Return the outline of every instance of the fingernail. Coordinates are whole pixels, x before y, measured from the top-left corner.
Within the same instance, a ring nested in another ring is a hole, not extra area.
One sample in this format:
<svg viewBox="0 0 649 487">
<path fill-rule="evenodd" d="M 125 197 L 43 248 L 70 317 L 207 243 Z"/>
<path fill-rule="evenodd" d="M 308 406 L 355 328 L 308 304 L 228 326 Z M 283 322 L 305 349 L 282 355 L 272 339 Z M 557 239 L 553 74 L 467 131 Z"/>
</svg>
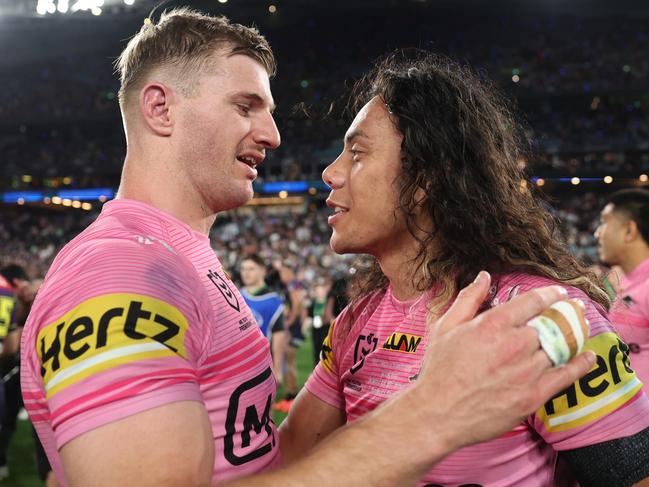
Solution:
<svg viewBox="0 0 649 487">
<path fill-rule="evenodd" d="M 582 309 L 583 310 L 587 309 L 586 308 L 585 303 L 580 299 L 576 299 L 576 300 L 578 304 Z"/>
<path fill-rule="evenodd" d="M 562 296 L 566 297 L 568 296 L 568 292 L 564 287 L 558 286 L 553 286 Z"/>
<path fill-rule="evenodd" d="M 489 275 L 486 271 L 482 270 L 484 271 L 480 271 L 473 282 L 473 284 L 477 284 L 483 282 L 485 278 Z"/>
<path fill-rule="evenodd" d="M 592 366 L 595 365 L 597 358 L 596 354 L 592 351 L 588 350 L 589 351 L 584 352 L 588 363 Z"/>
</svg>

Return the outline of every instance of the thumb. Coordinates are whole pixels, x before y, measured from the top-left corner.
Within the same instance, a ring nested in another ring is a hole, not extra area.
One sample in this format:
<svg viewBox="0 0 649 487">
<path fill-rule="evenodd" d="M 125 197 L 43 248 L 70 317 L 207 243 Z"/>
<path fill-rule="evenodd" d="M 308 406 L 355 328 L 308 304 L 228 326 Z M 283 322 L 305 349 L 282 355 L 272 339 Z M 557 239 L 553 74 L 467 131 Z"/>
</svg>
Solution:
<svg viewBox="0 0 649 487">
<path fill-rule="evenodd" d="M 481 271 L 473 282 L 468 286 L 462 289 L 455 300 L 447 311 L 437 322 L 435 326 L 436 332 L 441 333 L 449 331 L 460 324 L 470 320 L 474 317 L 487 296 L 491 282 L 491 277 L 487 271 Z"/>
</svg>

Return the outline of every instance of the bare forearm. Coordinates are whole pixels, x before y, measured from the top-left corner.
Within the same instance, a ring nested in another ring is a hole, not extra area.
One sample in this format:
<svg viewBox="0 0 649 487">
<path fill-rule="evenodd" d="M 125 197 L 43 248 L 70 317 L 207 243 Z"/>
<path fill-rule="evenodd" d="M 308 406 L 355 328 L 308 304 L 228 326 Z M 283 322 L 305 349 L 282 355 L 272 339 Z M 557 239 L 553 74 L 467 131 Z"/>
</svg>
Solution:
<svg viewBox="0 0 649 487">
<path fill-rule="evenodd" d="M 345 472 L 337 477 L 336 484 L 342 487 L 364 485 L 380 486 L 413 485 L 437 462 L 450 452 L 451 448 L 441 437 L 435 438 L 431 435 L 422 435 L 421 430 L 434 431 L 436 422 L 442 423 L 443 419 L 430 418 L 417 432 L 412 429 L 416 408 L 415 404 L 409 406 L 404 403 L 413 399 L 409 395 L 403 395 L 383 405 L 380 414 L 370 413 L 349 426 L 339 429 L 312 450 L 306 457 L 287 467 L 267 474 L 252 477 L 225 484 L 229 487 L 241 487 L 252 485 L 260 487 L 282 485 L 292 487 L 330 483 L 332 472 Z M 404 410 L 413 412 L 404 414 Z"/>
</svg>

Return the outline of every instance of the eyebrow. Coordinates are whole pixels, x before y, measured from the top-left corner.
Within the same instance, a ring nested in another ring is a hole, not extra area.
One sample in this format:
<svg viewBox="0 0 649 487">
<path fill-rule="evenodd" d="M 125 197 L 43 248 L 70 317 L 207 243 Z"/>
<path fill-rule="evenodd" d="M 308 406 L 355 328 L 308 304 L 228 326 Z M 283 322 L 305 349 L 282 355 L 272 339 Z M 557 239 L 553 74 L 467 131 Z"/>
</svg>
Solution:
<svg viewBox="0 0 649 487">
<path fill-rule="evenodd" d="M 349 144 L 350 143 L 355 139 L 359 137 L 369 139 L 369 136 L 363 131 L 359 129 L 355 129 L 345 135 L 344 140 L 345 144 Z"/>
<path fill-rule="evenodd" d="M 259 95 L 255 93 L 243 92 L 238 93 L 234 93 L 234 97 L 241 97 L 245 98 L 254 103 L 263 106 L 269 105 L 265 99 Z M 276 110 L 276 105 L 271 100 L 270 107 L 270 112 L 272 113 Z"/>
</svg>

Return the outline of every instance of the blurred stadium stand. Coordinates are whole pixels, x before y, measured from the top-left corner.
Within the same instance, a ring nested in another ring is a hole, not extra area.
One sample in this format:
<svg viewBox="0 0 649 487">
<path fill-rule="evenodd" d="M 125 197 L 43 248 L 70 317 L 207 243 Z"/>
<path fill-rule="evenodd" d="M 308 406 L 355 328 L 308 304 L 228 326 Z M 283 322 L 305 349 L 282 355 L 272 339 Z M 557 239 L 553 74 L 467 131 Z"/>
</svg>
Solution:
<svg viewBox="0 0 649 487">
<path fill-rule="evenodd" d="M 191 2 L 196 8 L 230 16 L 237 21 L 256 24 L 269 39 L 279 59 L 279 72 L 272 84 L 283 145 L 269 156 L 260 169 L 255 205 L 237 213 L 244 230 L 250 208 L 273 205 L 272 212 L 300 213 L 299 229 L 304 221 L 320 218 L 326 189 L 319 179 L 322 169 L 338 154 L 347 120 L 343 112 L 345 90 L 379 55 L 397 47 L 423 47 L 445 53 L 472 66 L 514 102 L 531 143 L 531 155 L 526 161 L 531 183 L 550 196 L 572 249 L 586 258 L 593 259 L 592 223 L 602 194 L 621 185 L 646 185 L 649 167 L 649 9 L 644 2 L 523 2 L 435 1 L 431 0 L 326 2 L 312 0 L 276 1 L 274 14 L 269 11 L 270 2 L 233 0 Z M 0 60 L 0 190 L 3 194 L 1 229 L 4 245 L 20 246 L 23 261 L 36 255 L 40 274 L 57 247 L 79 231 L 86 219 L 68 215 L 96 211 L 102 206 L 98 193 L 90 200 L 61 195 L 67 189 L 117 188 L 125 148 L 116 95 L 119 84 L 110 64 L 156 3 L 148 0 L 106 0 L 98 13 L 90 0 L 83 4 L 89 10 L 75 10 L 80 4 L 73 0 L 15 1 L 0 3 L 0 45 L 11 47 Z M 229 214 L 219 219 L 214 233 L 220 236 L 233 217 Z M 238 250 L 237 245 L 215 239 L 217 251 Z M 326 243 L 326 225 L 311 236 Z M 288 181 L 298 183 L 273 187 L 268 183 Z M 283 241 L 294 229 L 283 229 L 279 234 Z M 254 236 L 263 243 L 272 233 Z M 251 236 L 240 229 L 242 244 Z M 15 254 L 4 250 L 1 260 Z M 166 2 L 162 8 L 180 3 Z"/>
</svg>

